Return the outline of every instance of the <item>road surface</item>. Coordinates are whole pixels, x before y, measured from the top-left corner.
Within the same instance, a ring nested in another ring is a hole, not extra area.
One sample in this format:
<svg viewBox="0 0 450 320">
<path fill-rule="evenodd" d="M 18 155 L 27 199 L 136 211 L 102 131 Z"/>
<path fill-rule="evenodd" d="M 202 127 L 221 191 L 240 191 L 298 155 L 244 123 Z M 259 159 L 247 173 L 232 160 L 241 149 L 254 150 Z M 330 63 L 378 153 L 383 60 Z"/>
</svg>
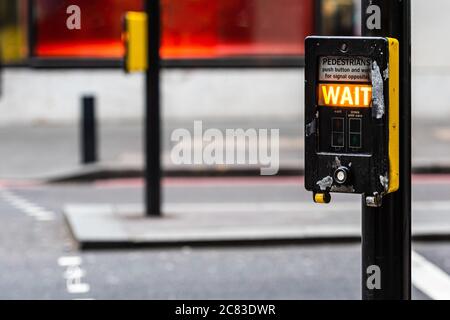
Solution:
<svg viewBox="0 0 450 320">
<path fill-rule="evenodd" d="M 62 213 L 62 207 L 68 203 L 136 203 L 142 201 L 142 180 L 116 180 L 85 184 L 41 185 L 32 183 L 12 184 L 6 181 L 0 183 L 0 295 L 0 299 L 360 299 L 360 245 L 332 243 L 307 245 L 223 247 L 122 250 L 79 251 L 68 229 Z M 164 203 L 203 203 L 300 202 L 310 203 L 312 196 L 303 190 L 301 177 L 283 178 L 172 178 L 164 180 Z M 448 285 L 450 270 L 450 243 L 446 242 L 414 243 L 415 267 L 413 298 L 418 299 L 438 299 L 448 297 L 450 290 Z M 414 203 L 440 203 L 442 214 L 449 213 L 450 176 L 420 176 L 414 178 Z M 335 201 L 359 201 L 359 197 L 336 197 Z"/>
</svg>

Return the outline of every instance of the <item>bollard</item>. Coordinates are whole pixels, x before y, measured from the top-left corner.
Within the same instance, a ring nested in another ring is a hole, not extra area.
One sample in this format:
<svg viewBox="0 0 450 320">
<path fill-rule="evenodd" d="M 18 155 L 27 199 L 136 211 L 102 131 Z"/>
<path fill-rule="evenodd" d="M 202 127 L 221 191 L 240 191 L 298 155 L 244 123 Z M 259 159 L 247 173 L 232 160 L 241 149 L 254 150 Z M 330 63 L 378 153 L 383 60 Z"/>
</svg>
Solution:
<svg viewBox="0 0 450 320">
<path fill-rule="evenodd" d="M 95 96 L 83 96 L 82 99 L 81 121 L 80 125 L 81 145 L 81 160 L 82 164 L 87 164 L 94 163 L 98 161 L 97 152 L 97 136 L 95 112 Z"/>
<path fill-rule="evenodd" d="M 161 25 L 161 5 L 159 0 L 146 0 L 146 10 L 148 19 L 147 32 L 149 39 L 148 48 L 145 93 L 146 100 L 145 117 L 145 165 L 146 169 L 145 174 L 145 204 L 147 216 L 162 217 L 161 206 L 161 134 L 160 91 L 160 76 L 161 60 L 160 55 Z"/>
</svg>

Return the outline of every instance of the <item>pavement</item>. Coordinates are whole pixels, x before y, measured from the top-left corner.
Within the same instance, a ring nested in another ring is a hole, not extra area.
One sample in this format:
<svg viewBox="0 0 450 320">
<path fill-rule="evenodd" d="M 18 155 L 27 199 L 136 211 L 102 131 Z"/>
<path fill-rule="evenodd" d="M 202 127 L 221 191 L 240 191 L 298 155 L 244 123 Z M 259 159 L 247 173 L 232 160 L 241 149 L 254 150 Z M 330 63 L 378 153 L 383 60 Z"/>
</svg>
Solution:
<svg viewBox="0 0 450 320">
<path fill-rule="evenodd" d="M 0 179 L 19 179 L 24 180 L 35 179 L 47 181 L 76 180 L 91 180 L 101 178 L 140 177 L 143 171 L 142 122 L 123 122 L 119 123 L 99 123 L 99 162 L 88 166 L 80 164 L 79 129 L 74 125 L 59 125 L 37 124 L 30 126 L 0 126 L 0 151 L 2 158 L 0 165 Z M 207 120 L 203 121 L 203 129 L 216 128 L 223 132 L 227 129 L 249 128 L 262 129 L 280 129 L 280 173 L 284 175 L 300 175 L 303 170 L 303 136 L 302 119 L 281 120 L 277 119 L 247 119 L 243 120 L 229 119 L 223 121 Z M 413 171 L 418 172 L 450 172 L 450 119 L 413 119 Z M 170 154 L 176 143 L 171 141 L 171 135 L 175 129 L 184 128 L 193 133 L 194 119 L 182 121 L 168 120 L 164 123 L 162 161 L 165 174 L 169 176 L 204 175 L 259 175 L 259 167 L 242 165 L 176 165 L 172 162 Z"/>
</svg>

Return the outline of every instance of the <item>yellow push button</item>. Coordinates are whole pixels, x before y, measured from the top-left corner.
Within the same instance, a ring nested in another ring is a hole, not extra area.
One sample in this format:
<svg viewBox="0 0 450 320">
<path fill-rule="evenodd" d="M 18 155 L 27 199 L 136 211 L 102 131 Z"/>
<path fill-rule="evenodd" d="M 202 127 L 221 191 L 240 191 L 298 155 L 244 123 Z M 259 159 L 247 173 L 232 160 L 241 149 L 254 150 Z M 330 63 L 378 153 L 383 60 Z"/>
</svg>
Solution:
<svg viewBox="0 0 450 320">
<path fill-rule="evenodd" d="M 330 203 L 331 199 L 331 197 L 329 193 L 315 193 L 314 196 L 314 202 L 317 203 L 322 204 L 326 204 Z"/>
</svg>

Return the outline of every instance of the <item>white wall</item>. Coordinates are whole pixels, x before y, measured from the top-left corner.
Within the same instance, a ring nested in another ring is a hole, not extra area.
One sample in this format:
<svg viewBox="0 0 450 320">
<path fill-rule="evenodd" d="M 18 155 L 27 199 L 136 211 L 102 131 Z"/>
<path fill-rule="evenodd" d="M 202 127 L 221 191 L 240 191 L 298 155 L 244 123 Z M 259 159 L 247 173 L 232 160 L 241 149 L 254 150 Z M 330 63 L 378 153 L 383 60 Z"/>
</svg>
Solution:
<svg viewBox="0 0 450 320">
<path fill-rule="evenodd" d="M 303 70 L 220 70 L 167 70 L 163 72 L 162 94 L 163 100 L 163 116 L 167 118 L 192 118 L 199 119 L 219 117 L 279 117 L 284 118 L 299 114 L 301 106 L 299 104 L 303 99 Z M 142 118 L 143 108 L 143 77 L 139 75 L 125 75 L 120 71 L 50 71 L 19 69 L 8 69 L 3 74 L 4 95 L 0 102 L 0 124 L 21 123 L 56 123 L 77 121 L 81 94 L 94 93 L 98 99 L 98 112 L 101 120 L 130 120 Z"/>
<path fill-rule="evenodd" d="M 99 100 L 99 117 L 106 119 L 129 118 L 135 118 L 140 116 L 141 108 L 141 76 L 133 76 L 126 78 L 116 71 L 104 71 L 89 73 L 78 71 L 39 71 L 24 69 L 7 69 L 3 75 L 3 96 L 0 101 L 0 124 L 17 123 L 49 122 L 53 123 L 78 121 L 80 106 L 80 98 L 82 94 L 96 93 Z"/>
<path fill-rule="evenodd" d="M 291 118 L 300 116 L 304 99 L 302 70 L 220 70 L 168 70 L 163 73 L 163 113 L 166 118 L 187 117 L 201 119 L 215 117 L 268 117 Z M 19 69 L 5 70 L 3 77 L 4 95 L 0 102 L 0 124 L 19 123 L 52 122 L 56 123 L 77 121 L 79 109 L 79 97 L 84 93 L 95 93 L 98 97 L 99 115 L 102 120 L 125 120 L 141 118 L 143 109 L 143 84 L 141 75 L 124 75 L 120 70 L 74 71 L 50 71 Z M 413 2 L 413 108 L 415 117 L 447 117 L 450 121 L 450 41 L 446 38 L 450 27 L 450 0 L 418 0 Z"/>
<path fill-rule="evenodd" d="M 450 1 L 446 0 L 417 0 L 412 2 L 412 9 L 413 21 L 412 25 L 413 65 L 413 108 L 415 116 L 428 117 L 445 117 L 450 120 L 450 43 L 449 39 L 450 21 Z"/>
</svg>

